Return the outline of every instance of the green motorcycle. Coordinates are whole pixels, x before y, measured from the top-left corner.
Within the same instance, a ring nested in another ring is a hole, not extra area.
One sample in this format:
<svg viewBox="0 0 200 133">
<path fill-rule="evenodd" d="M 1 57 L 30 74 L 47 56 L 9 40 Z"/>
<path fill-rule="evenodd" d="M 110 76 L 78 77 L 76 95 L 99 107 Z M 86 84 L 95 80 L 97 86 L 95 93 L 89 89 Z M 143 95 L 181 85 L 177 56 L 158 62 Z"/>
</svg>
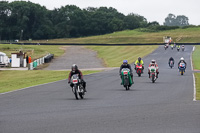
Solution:
<svg viewBox="0 0 200 133">
<path fill-rule="evenodd" d="M 125 88 L 127 90 L 129 90 L 133 83 L 130 73 L 130 69 L 126 68 L 124 68 L 121 70 L 121 74 L 122 84 Z"/>
</svg>

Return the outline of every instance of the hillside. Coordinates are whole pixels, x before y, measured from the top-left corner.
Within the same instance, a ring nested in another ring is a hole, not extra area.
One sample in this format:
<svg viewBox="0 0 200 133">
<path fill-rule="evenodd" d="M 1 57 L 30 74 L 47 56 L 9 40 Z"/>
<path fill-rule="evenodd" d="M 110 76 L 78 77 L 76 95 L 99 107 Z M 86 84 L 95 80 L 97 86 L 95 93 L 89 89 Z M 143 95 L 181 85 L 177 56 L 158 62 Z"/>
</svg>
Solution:
<svg viewBox="0 0 200 133">
<path fill-rule="evenodd" d="M 200 42 L 200 27 L 195 27 L 191 28 L 170 30 L 158 32 L 141 32 L 141 30 L 140 29 L 132 30 L 127 30 L 104 35 L 87 37 L 79 38 L 70 38 L 58 39 L 48 40 L 48 43 L 97 43 L 102 44 L 100 43 L 108 44 L 117 43 L 115 44 L 126 43 L 124 44 L 133 43 L 162 43 L 163 41 L 163 36 L 171 36 L 176 42 L 176 39 L 181 37 L 182 39 L 178 42 L 191 43 L 195 43 Z M 37 41 L 34 41 L 32 42 L 47 43 L 47 40 L 41 40 Z"/>
</svg>

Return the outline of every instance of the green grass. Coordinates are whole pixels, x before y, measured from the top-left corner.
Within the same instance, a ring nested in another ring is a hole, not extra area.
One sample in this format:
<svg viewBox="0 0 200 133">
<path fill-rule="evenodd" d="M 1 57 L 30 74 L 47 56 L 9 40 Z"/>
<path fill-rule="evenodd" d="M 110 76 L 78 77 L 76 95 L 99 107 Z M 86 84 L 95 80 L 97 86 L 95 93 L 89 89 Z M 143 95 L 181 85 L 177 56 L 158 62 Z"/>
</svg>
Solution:
<svg viewBox="0 0 200 133">
<path fill-rule="evenodd" d="M 195 46 L 195 51 L 193 53 L 193 57 L 192 55 L 193 59 L 194 69 L 200 70 L 200 57 L 199 59 L 200 55 L 200 46 Z M 197 88 L 196 92 L 197 91 L 196 95 L 196 99 L 199 100 L 200 100 L 200 73 L 195 73 L 196 85 L 196 90 Z"/>
<path fill-rule="evenodd" d="M 45 83 L 53 82 L 54 81 L 58 81 L 63 79 L 67 79 L 68 77 L 69 72 L 67 71 L 51 71 L 41 70 L 38 70 L 34 71 L 0 71 L 1 80 L 0 81 L 0 93 L 8 92 L 11 91 L 23 88 L 28 87 Z M 83 73 L 84 75 L 94 73 L 100 71 L 83 71 Z"/>
<path fill-rule="evenodd" d="M 199 100 L 200 100 L 200 73 L 195 73 L 196 85 L 196 90 L 197 88 L 196 93 L 196 99 Z"/>
<path fill-rule="evenodd" d="M 192 57 L 193 57 L 194 70 L 195 69 L 196 69 L 200 70 L 200 46 L 195 46 L 195 50 Z"/>
<path fill-rule="evenodd" d="M 36 45 L 23 45 L 7 44 L 0 44 L 0 52 L 2 52 L 6 53 L 10 58 L 11 54 L 11 53 L 15 53 L 20 51 L 21 50 L 25 51 L 29 50 L 33 50 L 32 54 L 31 51 L 30 54 L 32 55 L 32 59 L 36 59 L 41 57 L 49 53 L 54 54 L 55 57 L 62 56 L 60 55 L 64 54 L 64 49 L 60 48 L 63 47 L 58 45 L 56 46 L 52 46 Z"/>
<path fill-rule="evenodd" d="M 170 30 L 158 32 L 141 32 L 140 29 L 131 30 L 127 30 L 104 35 L 87 37 L 79 38 L 73 38 L 55 39 L 49 40 L 48 43 L 101 43 L 110 44 L 114 43 L 118 44 L 123 43 L 129 44 L 127 43 L 163 43 L 163 36 L 171 36 L 174 41 L 176 41 L 177 38 L 182 37 L 182 39 L 178 42 L 192 42 L 190 43 L 196 42 L 200 42 L 200 27 L 195 27 L 191 28 Z M 42 43 L 41 42 L 45 43 L 47 41 L 43 40 L 39 40 L 41 41 L 33 41 Z"/>
<path fill-rule="evenodd" d="M 139 57 L 143 57 L 147 55 L 156 49 L 159 46 L 89 46 L 86 48 L 89 48 L 93 50 L 97 51 L 98 57 L 102 59 L 107 67 L 119 67 L 124 59 L 127 59 L 129 63 L 133 63 Z"/>
</svg>

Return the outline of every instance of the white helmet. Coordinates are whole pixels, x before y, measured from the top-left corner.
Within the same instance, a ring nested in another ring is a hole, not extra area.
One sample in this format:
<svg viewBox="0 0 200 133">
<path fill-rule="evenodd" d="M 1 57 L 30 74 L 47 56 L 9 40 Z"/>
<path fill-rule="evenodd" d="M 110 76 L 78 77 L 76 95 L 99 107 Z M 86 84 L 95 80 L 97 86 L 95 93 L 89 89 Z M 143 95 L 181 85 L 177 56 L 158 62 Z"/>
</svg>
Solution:
<svg viewBox="0 0 200 133">
<path fill-rule="evenodd" d="M 179 59 L 182 61 L 184 61 L 184 58 L 182 57 Z"/>
<path fill-rule="evenodd" d="M 152 63 L 156 63 L 156 60 L 152 59 L 151 62 Z"/>
</svg>

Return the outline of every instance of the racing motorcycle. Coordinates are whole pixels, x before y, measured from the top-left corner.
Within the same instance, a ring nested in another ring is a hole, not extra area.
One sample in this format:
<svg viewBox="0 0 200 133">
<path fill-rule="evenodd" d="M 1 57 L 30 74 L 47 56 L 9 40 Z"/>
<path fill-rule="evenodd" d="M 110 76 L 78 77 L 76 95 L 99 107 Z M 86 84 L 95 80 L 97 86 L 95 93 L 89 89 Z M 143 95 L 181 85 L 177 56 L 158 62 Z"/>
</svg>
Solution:
<svg viewBox="0 0 200 133">
<path fill-rule="evenodd" d="M 82 84 L 81 79 L 80 80 L 78 74 L 74 74 L 71 78 L 71 82 L 73 85 L 72 91 L 74 94 L 76 99 L 78 100 L 79 99 L 83 99 L 85 94 L 84 89 Z"/>
<path fill-rule="evenodd" d="M 183 44 L 182 46 L 182 50 L 183 52 L 185 48 Z"/>
<path fill-rule="evenodd" d="M 185 72 L 185 68 L 186 69 L 185 63 L 180 63 L 179 66 L 179 71 L 182 76 Z"/>
<path fill-rule="evenodd" d="M 172 44 L 171 47 L 172 51 L 174 47 Z"/>
<path fill-rule="evenodd" d="M 142 73 L 143 69 L 143 68 L 142 64 L 138 63 L 136 66 L 136 72 L 138 75 L 140 77 Z"/>
<path fill-rule="evenodd" d="M 129 90 L 132 84 L 133 84 L 132 79 L 130 73 L 130 69 L 126 68 L 124 68 L 121 70 L 121 74 L 122 84 L 125 88 L 127 90 Z"/>
<path fill-rule="evenodd" d="M 168 47 L 167 43 L 165 46 L 164 44 L 164 46 L 165 51 Z"/>
<path fill-rule="evenodd" d="M 157 70 L 155 66 L 151 66 L 150 68 L 149 66 L 150 77 L 149 77 L 153 84 L 154 82 L 155 84 L 156 78 L 157 80 L 157 75 L 156 70 Z"/>
<path fill-rule="evenodd" d="M 171 68 L 174 67 L 174 62 L 171 60 L 169 64 L 170 69 Z"/>
<path fill-rule="evenodd" d="M 180 49 L 180 47 L 177 47 L 177 51 L 181 50 Z"/>
</svg>

